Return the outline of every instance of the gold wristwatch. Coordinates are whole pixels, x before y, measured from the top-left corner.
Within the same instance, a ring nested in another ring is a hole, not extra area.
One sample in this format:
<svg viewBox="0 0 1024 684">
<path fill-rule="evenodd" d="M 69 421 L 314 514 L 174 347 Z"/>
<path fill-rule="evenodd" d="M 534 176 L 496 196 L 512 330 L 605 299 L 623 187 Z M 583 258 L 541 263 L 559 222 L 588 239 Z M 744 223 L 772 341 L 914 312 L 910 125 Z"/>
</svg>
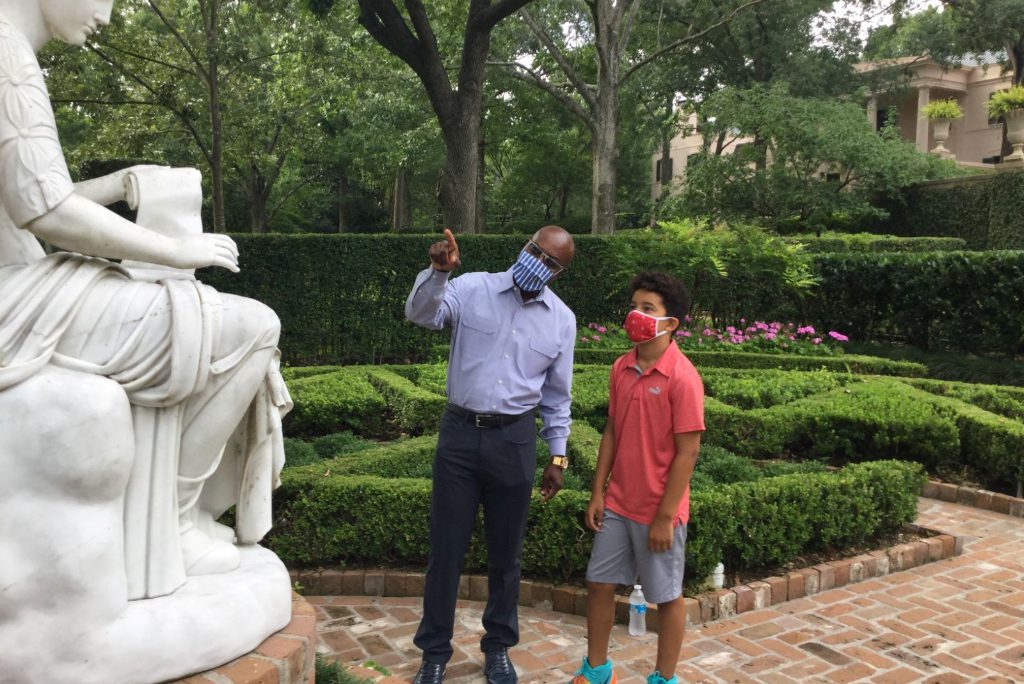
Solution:
<svg viewBox="0 0 1024 684">
<path fill-rule="evenodd" d="M 566 470 L 569 464 L 569 460 L 567 456 L 552 456 L 550 464 L 558 467 L 563 470 Z"/>
</svg>

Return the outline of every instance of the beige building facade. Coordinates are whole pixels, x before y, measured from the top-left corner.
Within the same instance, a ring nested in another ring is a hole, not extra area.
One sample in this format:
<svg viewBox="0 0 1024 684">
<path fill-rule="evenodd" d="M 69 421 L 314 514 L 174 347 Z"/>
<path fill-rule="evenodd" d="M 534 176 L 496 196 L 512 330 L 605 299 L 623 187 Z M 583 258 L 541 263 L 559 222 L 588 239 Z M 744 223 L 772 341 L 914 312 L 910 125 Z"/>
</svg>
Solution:
<svg viewBox="0 0 1024 684">
<path fill-rule="evenodd" d="M 907 83 L 897 91 L 873 93 L 866 103 L 866 118 L 877 130 L 883 126 L 890 110 L 896 109 L 899 131 L 905 139 L 914 142 L 918 150 L 926 153 L 937 146 L 929 120 L 920 113 L 930 101 L 937 99 L 956 99 L 964 113 L 963 118 L 953 121 L 945 147 L 960 165 L 975 167 L 992 167 L 1000 161 L 1003 127 L 1001 121 L 988 119 L 986 105 L 993 92 L 1010 88 L 1011 78 L 1008 73 L 1004 75 L 997 56 L 987 53 L 964 61 L 961 67 L 946 69 L 928 58 L 911 57 L 883 62 L 867 62 L 856 65 L 857 71 L 866 72 L 889 67 L 899 68 L 910 74 Z M 677 185 L 684 182 L 688 164 L 692 164 L 703 143 L 703 137 L 697 130 L 697 116 L 691 113 L 681 133 L 670 142 L 671 163 L 665 174 L 659 150 L 651 157 L 652 199 L 660 198 L 665 182 Z M 751 139 L 737 136 L 726 141 L 723 153 L 730 153 Z"/>
</svg>

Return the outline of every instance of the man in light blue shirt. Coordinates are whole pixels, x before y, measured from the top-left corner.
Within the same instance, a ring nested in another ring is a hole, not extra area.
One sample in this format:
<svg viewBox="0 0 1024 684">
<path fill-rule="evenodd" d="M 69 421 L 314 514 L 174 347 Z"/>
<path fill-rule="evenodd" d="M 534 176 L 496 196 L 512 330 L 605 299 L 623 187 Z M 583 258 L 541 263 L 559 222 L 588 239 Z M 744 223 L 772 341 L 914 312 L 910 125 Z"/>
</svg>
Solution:
<svg viewBox="0 0 1024 684">
<path fill-rule="evenodd" d="M 408 320 L 435 331 L 449 325 L 452 333 L 447 382 L 448 406 L 442 418 L 434 464 L 430 530 L 430 552 L 424 594 L 424 614 L 414 641 L 423 652 L 423 662 L 413 684 L 440 684 L 453 650 L 451 645 L 460 572 L 479 505 L 483 505 L 489 569 L 489 597 L 482 621 L 486 631 L 480 646 L 486 657 L 485 672 L 489 684 L 514 684 L 517 678 L 506 651 L 518 642 L 518 603 L 521 553 L 536 463 L 536 409 L 544 422 L 539 435 L 547 442 L 552 457 L 542 476 L 542 500 L 549 500 L 562 487 L 570 414 L 572 364 L 576 332 L 575 315 L 546 285 L 568 267 L 576 250 L 571 235 L 561 228 L 550 225 L 539 230 L 526 244 L 511 269 L 501 273 L 474 272 L 449 280 L 450 273 L 460 265 L 459 247 L 450 231 L 429 249 L 431 266 L 418 275 L 404 308 Z"/>
</svg>

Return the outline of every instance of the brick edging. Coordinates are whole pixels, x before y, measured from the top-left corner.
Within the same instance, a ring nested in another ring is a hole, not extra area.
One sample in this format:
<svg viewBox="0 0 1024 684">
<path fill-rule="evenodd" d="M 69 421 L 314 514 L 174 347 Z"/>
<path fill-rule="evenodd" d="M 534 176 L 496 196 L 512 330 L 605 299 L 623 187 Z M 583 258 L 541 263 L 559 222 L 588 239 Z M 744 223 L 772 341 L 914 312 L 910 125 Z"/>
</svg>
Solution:
<svg viewBox="0 0 1024 684">
<path fill-rule="evenodd" d="M 959 555 L 962 551 L 964 538 L 915 525 L 904 525 L 908 532 L 925 532 L 935 535 L 928 538 L 790 572 L 685 599 L 687 627 L 692 627 L 829 590 Z M 318 568 L 307 570 L 290 570 L 291 576 L 309 595 L 329 595 L 407 597 L 423 596 L 424 573 L 384 568 L 349 570 Z M 586 589 L 533 580 L 522 580 L 520 587 L 520 605 L 582 616 L 586 616 Z M 486 601 L 488 580 L 484 575 L 463 575 L 460 580 L 458 598 L 466 600 Z M 616 622 L 628 622 L 628 598 L 616 595 Z M 657 630 L 657 606 L 648 606 L 648 627 Z"/>
<path fill-rule="evenodd" d="M 1024 499 L 980 489 L 972 488 L 934 480 L 927 480 L 923 486 L 921 492 L 922 497 L 935 499 L 1017 517 L 1024 518 Z"/>
</svg>

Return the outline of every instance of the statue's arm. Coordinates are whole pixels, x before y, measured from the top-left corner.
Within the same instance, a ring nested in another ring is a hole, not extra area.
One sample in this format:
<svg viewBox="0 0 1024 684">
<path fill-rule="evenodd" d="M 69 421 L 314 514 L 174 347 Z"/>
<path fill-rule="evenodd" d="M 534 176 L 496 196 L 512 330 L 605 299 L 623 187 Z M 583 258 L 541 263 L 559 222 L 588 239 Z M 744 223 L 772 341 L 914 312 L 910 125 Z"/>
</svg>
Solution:
<svg viewBox="0 0 1024 684">
<path fill-rule="evenodd" d="M 23 226 L 41 239 L 60 248 L 92 256 L 119 259 L 128 259 L 185 269 L 216 266 L 237 272 L 238 252 L 235 243 L 227 235 L 206 233 L 179 237 L 165 236 L 146 229 L 121 217 L 76 191 L 51 210 Z"/>
</svg>

